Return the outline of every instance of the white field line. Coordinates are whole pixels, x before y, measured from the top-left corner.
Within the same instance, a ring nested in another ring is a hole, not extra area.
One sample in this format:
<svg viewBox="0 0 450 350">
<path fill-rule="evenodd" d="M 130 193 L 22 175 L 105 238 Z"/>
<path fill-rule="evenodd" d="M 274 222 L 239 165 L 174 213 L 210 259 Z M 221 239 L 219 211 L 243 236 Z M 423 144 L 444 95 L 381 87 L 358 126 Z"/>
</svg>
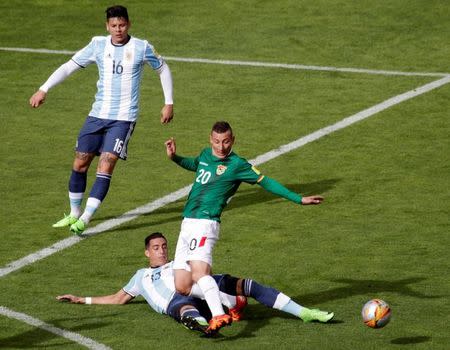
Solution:
<svg viewBox="0 0 450 350">
<path fill-rule="evenodd" d="M 82 335 L 53 326 L 42 321 L 25 314 L 14 311 L 4 306 L 0 306 L 0 314 L 5 316 L 11 318 L 21 321 L 30 325 L 36 327 L 65 338 L 84 346 L 89 349 L 100 350 L 110 350 L 112 349 L 89 338 L 82 336 Z"/>
<path fill-rule="evenodd" d="M 324 71 L 333 72 L 356 73 L 380 75 L 401 76 L 427 76 L 440 77 L 448 75 L 448 73 L 422 72 L 407 72 L 397 71 L 379 70 L 367 69 L 338 67 L 305 65 L 295 64 L 275 63 L 251 61 L 220 60 L 196 58 L 186 58 L 165 56 L 164 59 L 171 61 L 212 64 L 245 66 L 271 68 L 279 68 L 299 70 Z"/>
<path fill-rule="evenodd" d="M 197 58 L 189 58 L 164 56 L 165 60 L 170 61 L 211 64 L 246 66 L 272 68 L 279 68 L 299 70 L 322 71 L 337 72 L 352 73 L 369 74 L 395 76 L 419 76 L 442 77 L 448 75 L 449 73 L 423 72 L 405 72 L 399 71 L 379 70 L 367 69 L 324 66 L 276 63 L 251 61 L 220 60 Z M 0 51 L 25 52 L 51 54 L 72 55 L 77 51 L 40 49 L 5 47 L 0 47 Z"/>
<path fill-rule="evenodd" d="M 318 130 L 310 134 L 285 145 L 281 146 L 277 149 L 268 152 L 255 158 L 251 162 L 256 165 L 266 162 L 288 152 L 303 146 L 320 138 L 358 122 L 402 102 L 413 98 L 435 89 L 450 82 L 450 74 L 445 77 L 424 85 L 391 98 L 342 120 L 334 124 Z"/>
<path fill-rule="evenodd" d="M 334 124 L 330 125 L 298 139 L 288 144 L 283 145 L 278 148 L 256 157 L 248 162 L 255 165 L 259 165 L 301 147 L 322 137 L 349 126 L 357 122 L 365 119 L 402 102 L 428 92 L 450 82 L 450 75 L 443 78 L 424 85 L 417 88 L 391 98 L 342 120 Z M 111 229 L 136 218 L 142 215 L 150 213 L 168 204 L 185 197 L 190 192 L 191 184 L 156 200 L 127 212 L 119 217 L 105 221 L 92 228 L 87 229 L 84 236 L 92 236 Z M 75 236 L 71 236 L 52 245 L 15 261 L 0 269 L 0 278 L 23 267 L 31 264 L 77 243 L 84 238 Z"/>
</svg>

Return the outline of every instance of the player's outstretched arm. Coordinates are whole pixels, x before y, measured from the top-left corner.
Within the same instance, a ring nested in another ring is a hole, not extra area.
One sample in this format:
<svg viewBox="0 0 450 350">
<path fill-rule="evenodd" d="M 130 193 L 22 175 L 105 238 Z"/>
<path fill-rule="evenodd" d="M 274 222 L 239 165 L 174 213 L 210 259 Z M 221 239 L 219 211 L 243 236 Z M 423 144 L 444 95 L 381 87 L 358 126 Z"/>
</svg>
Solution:
<svg viewBox="0 0 450 350">
<path fill-rule="evenodd" d="M 311 196 L 303 197 L 301 195 L 291 191 L 277 181 L 273 179 L 266 176 L 263 176 L 257 183 L 266 190 L 276 195 L 284 198 L 296 203 L 304 205 L 319 204 L 323 201 L 323 197 L 316 195 Z"/>
<path fill-rule="evenodd" d="M 302 200 L 301 204 L 304 205 L 314 205 L 322 203 L 324 199 L 322 196 L 314 195 L 313 196 L 303 197 L 302 196 Z"/>
<path fill-rule="evenodd" d="M 160 118 L 162 124 L 166 124 L 170 122 L 174 117 L 173 106 L 173 84 L 172 79 L 171 72 L 168 65 L 164 61 L 162 65 L 158 71 L 160 75 L 161 84 L 163 91 L 165 102 L 165 104 L 161 111 Z"/>
<path fill-rule="evenodd" d="M 129 302 L 133 297 L 125 292 L 122 288 L 115 294 L 102 296 L 92 297 L 81 297 L 69 294 L 60 295 L 55 298 L 58 300 L 64 302 L 68 302 L 78 304 L 125 304 Z"/>
<path fill-rule="evenodd" d="M 36 108 L 43 104 L 45 100 L 48 90 L 65 80 L 67 77 L 77 70 L 81 69 L 81 67 L 73 61 L 69 59 L 69 61 L 62 65 L 56 70 L 52 74 L 48 79 L 30 99 L 29 102 L 32 108 Z"/>
</svg>

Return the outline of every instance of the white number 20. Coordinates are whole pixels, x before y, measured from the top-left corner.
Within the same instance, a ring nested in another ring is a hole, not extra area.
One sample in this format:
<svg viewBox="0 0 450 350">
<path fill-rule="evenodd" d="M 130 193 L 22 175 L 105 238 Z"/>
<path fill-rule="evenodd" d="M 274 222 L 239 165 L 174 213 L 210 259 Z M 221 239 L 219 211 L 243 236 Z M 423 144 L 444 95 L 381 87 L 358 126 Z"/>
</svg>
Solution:
<svg viewBox="0 0 450 350">
<path fill-rule="evenodd" d="M 206 184 L 209 180 L 211 176 L 211 173 L 208 171 L 203 170 L 205 169 L 200 169 L 199 174 L 196 179 L 196 181 L 197 183 Z"/>
</svg>

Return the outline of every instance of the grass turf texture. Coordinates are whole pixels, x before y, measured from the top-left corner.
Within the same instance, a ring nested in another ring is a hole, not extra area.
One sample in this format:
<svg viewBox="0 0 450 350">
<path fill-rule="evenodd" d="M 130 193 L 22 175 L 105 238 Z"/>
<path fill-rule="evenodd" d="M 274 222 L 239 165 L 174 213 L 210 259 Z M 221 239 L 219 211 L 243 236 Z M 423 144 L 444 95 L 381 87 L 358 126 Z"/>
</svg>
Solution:
<svg viewBox="0 0 450 350">
<path fill-rule="evenodd" d="M 327 201 L 320 207 L 299 207 L 244 184 L 223 216 L 221 240 L 215 251 L 215 271 L 247 276 L 278 288 L 304 305 L 335 311 L 337 320 L 331 325 L 304 325 L 299 320 L 251 303 L 246 320 L 222 331 L 224 336 L 213 340 L 200 339 L 168 318 L 156 314 L 140 299 L 127 306 L 81 306 L 56 303 L 53 296 L 67 292 L 82 295 L 111 294 L 123 286 L 138 267 L 145 265 L 142 240 L 148 233 L 159 229 L 167 234 L 175 249 L 183 201 L 174 203 L 0 279 L 0 304 L 91 338 L 114 348 L 184 347 L 239 348 L 396 348 L 402 345 L 419 349 L 444 348 L 450 339 L 445 330 L 450 309 L 445 301 L 450 291 L 448 279 L 449 123 L 447 116 L 449 85 L 394 107 L 360 123 L 260 166 L 264 173 L 305 194 L 322 193 Z M 165 159 L 163 143 L 168 136 L 177 137 L 180 154 L 195 155 L 206 143 L 210 124 L 220 117 L 231 121 L 237 135 L 236 151 L 249 159 L 433 79 L 428 77 L 392 77 L 193 64 L 169 62 L 174 76 L 176 95 L 175 124 L 159 126 L 158 115 L 162 100 L 158 79 L 148 68 L 144 77 L 140 120 L 130 146 L 130 159 L 117 167 L 109 195 L 93 221 L 92 226 L 189 184 L 194 177 Z M 368 2 L 284 2 L 280 4 L 257 2 L 252 5 L 205 3 L 189 7 L 180 2 L 165 8 L 134 1 L 127 4 L 133 24 L 131 34 L 149 38 L 163 55 L 421 71 L 448 71 L 444 18 L 449 6 L 437 1 L 377 2 L 376 6 Z M 26 104 L 30 95 L 67 56 L 0 52 L 0 59 L 5 68 L 0 77 L 1 95 L 5 107 L 0 112 L 3 129 L 0 193 L 2 229 L 1 266 L 68 236 L 68 232 L 49 227 L 67 207 L 66 190 L 74 141 L 95 94 L 96 67 L 79 72 L 49 93 L 47 104 L 32 112 Z M 8 13 L 2 46 L 33 47 L 75 50 L 86 44 L 91 36 L 104 33 L 103 10 L 110 3 L 102 2 L 21 2 L 0 5 Z M 0 343 L 4 348 L 79 347 L 74 343 L 1 316 Z M 359 313 L 364 302 L 377 296 L 389 302 L 394 311 L 391 323 L 383 330 L 371 330 L 363 326 Z M 46 26 L 41 24 L 39 13 L 49 18 Z M 20 20 L 22 26 L 11 26 Z"/>
</svg>

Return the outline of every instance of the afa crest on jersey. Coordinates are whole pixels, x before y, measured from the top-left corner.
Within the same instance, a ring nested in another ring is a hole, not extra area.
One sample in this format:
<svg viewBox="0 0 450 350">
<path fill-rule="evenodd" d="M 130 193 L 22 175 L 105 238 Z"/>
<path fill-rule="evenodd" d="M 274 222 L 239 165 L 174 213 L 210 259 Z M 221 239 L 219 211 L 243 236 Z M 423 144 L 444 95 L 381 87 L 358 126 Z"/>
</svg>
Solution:
<svg viewBox="0 0 450 350">
<path fill-rule="evenodd" d="M 223 174 L 226 171 L 227 167 L 227 166 L 220 164 L 222 165 L 218 165 L 216 170 L 216 174 L 219 176 Z"/>
</svg>

